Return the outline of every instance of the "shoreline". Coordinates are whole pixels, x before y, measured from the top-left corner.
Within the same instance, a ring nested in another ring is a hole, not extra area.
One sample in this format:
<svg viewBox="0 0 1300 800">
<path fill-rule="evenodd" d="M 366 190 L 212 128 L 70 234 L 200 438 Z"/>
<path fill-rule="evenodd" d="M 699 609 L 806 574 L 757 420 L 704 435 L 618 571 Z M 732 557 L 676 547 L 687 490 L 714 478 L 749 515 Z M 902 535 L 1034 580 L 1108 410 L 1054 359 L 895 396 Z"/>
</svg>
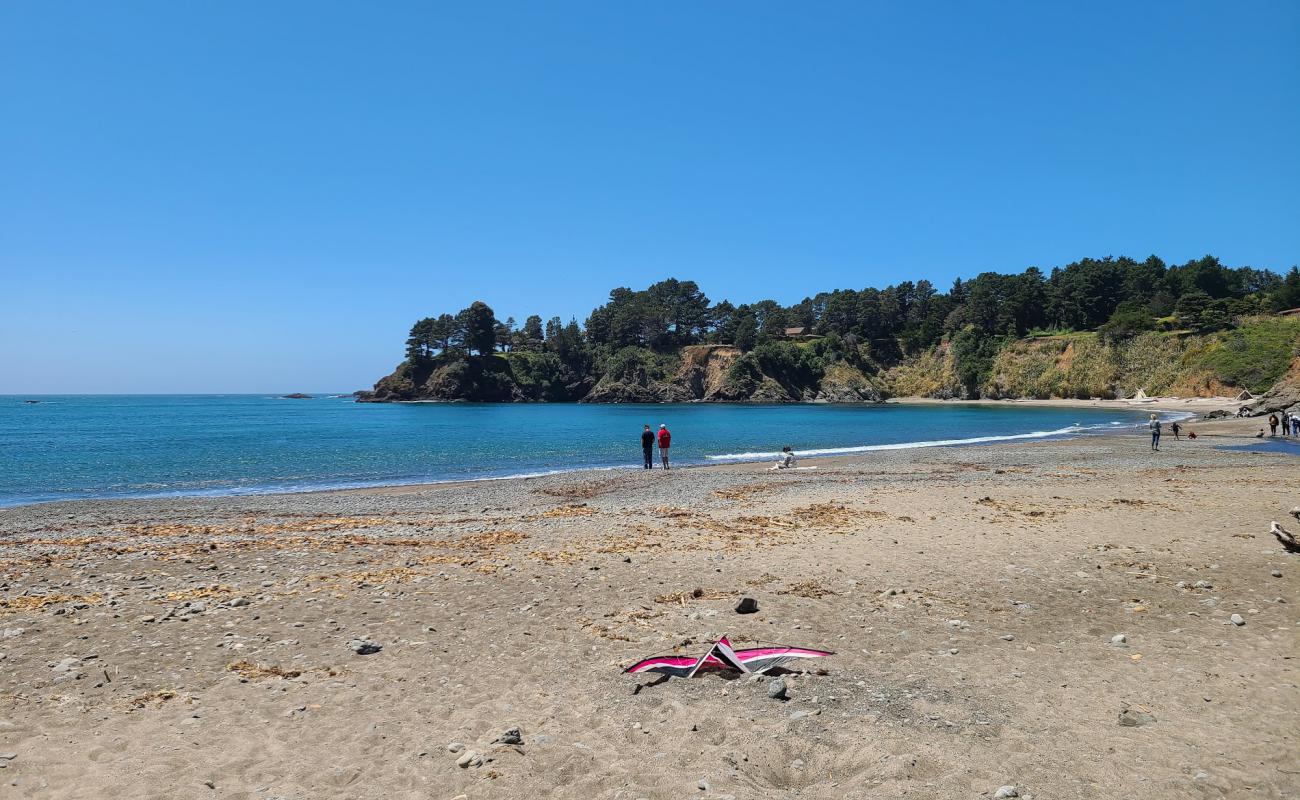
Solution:
<svg viewBox="0 0 1300 800">
<path fill-rule="evenodd" d="M 388 482 L 356 486 L 332 486 L 283 490 L 222 490 L 206 493 L 179 493 L 40 500 L 0 506 L 0 516 L 16 510 L 41 507 L 110 503 L 145 503 L 173 501 L 289 497 L 340 494 L 372 495 L 377 494 L 393 495 L 452 486 L 472 487 L 503 482 L 526 482 L 560 476 L 592 479 L 610 474 L 643 472 L 636 464 L 614 466 L 584 466 L 538 472 L 428 481 Z M 1012 434 L 981 442 L 978 438 L 937 442 L 921 441 L 895 444 L 869 445 L 848 452 L 814 453 L 799 456 L 801 462 L 814 461 L 813 466 L 831 468 L 865 461 L 884 453 L 971 447 L 1022 446 L 1055 441 L 1068 441 L 1096 437 L 1115 437 L 1129 435 L 1145 440 L 1144 421 L 1135 421 L 1132 426 L 1098 428 L 1059 433 L 1052 432 Z M 1251 434 L 1258 422 L 1252 418 L 1227 418 L 1195 421 L 1196 412 L 1185 404 L 1192 400 L 1174 402 L 1167 398 L 1137 407 L 1127 405 L 1128 401 L 1040 400 L 1017 400 L 1013 401 L 910 399 L 897 404 L 942 405 L 955 403 L 986 405 L 1003 407 L 1009 403 L 1049 407 L 1091 408 L 1108 407 L 1127 412 L 1151 410 L 1166 413 L 1190 413 L 1193 417 L 1182 420 L 1184 427 L 1195 423 L 1198 437 L 1240 439 L 1240 445 L 1257 441 Z M 674 471 L 766 471 L 776 455 L 775 451 L 769 456 L 690 462 L 674 467 Z M 1213 399 L 1202 399 L 1202 410 L 1223 406 Z"/>
</svg>

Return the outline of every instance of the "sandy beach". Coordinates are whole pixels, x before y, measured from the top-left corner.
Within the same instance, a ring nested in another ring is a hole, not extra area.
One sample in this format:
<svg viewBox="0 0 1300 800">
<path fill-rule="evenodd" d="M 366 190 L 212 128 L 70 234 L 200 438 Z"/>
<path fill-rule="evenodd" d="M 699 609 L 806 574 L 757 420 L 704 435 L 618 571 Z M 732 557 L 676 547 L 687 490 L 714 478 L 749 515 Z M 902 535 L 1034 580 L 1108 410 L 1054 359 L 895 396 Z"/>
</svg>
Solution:
<svg viewBox="0 0 1300 800">
<path fill-rule="evenodd" d="M 1300 556 L 1287 556 L 1267 530 L 1300 500 L 1294 457 L 1217 448 L 1254 432 L 1258 419 L 1189 425 L 1208 439 L 1172 441 L 1154 455 L 1142 434 L 989 446 L 907 450 L 801 462 L 817 469 L 775 473 L 760 463 L 663 471 L 582 472 L 535 479 L 295 495 L 64 503 L 0 510 L 0 796 L 20 798 L 204 798 L 304 800 L 311 798 L 986 798 L 1011 785 L 1021 798 L 1290 798 L 1300 796 L 1297 676 Z M 643 656 L 664 653 L 698 654 L 723 633 L 737 643 L 778 642 L 836 651 L 785 676 L 787 700 L 769 698 L 770 676 L 752 680 L 721 672 L 659 683 L 621 671 Z M 733 611 L 742 596 L 757 600 L 757 614 Z"/>
</svg>

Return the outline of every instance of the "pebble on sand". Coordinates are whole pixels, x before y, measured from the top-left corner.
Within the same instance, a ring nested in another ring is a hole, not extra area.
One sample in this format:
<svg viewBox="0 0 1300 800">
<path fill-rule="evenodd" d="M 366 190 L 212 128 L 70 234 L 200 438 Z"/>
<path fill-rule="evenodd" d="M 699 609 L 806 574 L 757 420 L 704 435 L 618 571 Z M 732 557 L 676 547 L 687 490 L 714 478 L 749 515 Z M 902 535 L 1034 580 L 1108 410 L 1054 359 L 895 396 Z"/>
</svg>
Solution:
<svg viewBox="0 0 1300 800">
<path fill-rule="evenodd" d="M 777 700 L 787 700 L 787 685 L 785 681 L 778 678 L 769 682 L 767 689 L 768 697 Z"/>
<path fill-rule="evenodd" d="M 735 609 L 735 612 L 739 614 L 750 614 L 758 611 L 758 604 L 755 599 L 748 597 L 743 597 Z"/>
<path fill-rule="evenodd" d="M 1142 710 L 1124 707 L 1119 714 L 1119 725 L 1126 727 L 1138 727 L 1154 723 L 1157 719 L 1151 714 Z"/>
<path fill-rule="evenodd" d="M 1127 638 L 1125 634 L 1122 633 L 1112 636 L 1110 641 L 1112 645 L 1118 646 L 1123 645 L 1127 642 Z"/>
<path fill-rule="evenodd" d="M 1244 619 L 1241 615 L 1235 613 L 1230 616 L 1229 621 L 1232 625 L 1240 627 L 1245 625 L 1246 623 Z"/>
<path fill-rule="evenodd" d="M 382 646 L 372 641 L 364 639 L 353 639 L 348 642 L 348 648 L 358 655 L 368 655 L 377 653 L 382 650 Z"/>
<path fill-rule="evenodd" d="M 523 744 L 522 734 L 517 726 L 506 731 L 494 741 L 497 743 L 509 745 L 519 745 Z"/>
<path fill-rule="evenodd" d="M 1017 787 L 1010 785 L 1005 785 L 998 788 L 995 792 L 993 796 L 995 799 L 1006 798 L 1019 798 L 1020 794 Z"/>
</svg>

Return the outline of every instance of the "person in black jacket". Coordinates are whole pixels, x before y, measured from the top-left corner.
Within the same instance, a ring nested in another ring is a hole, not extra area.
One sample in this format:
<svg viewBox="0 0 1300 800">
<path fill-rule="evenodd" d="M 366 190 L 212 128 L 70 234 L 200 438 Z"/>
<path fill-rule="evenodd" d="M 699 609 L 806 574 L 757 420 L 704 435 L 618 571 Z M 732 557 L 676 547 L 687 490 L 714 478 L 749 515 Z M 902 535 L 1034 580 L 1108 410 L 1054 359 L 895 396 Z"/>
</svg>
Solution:
<svg viewBox="0 0 1300 800">
<path fill-rule="evenodd" d="M 644 458 L 644 469 L 653 469 L 653 451 L 655 443 L 655 434 L 651 431 L 651 426 L 647 424 L 644 428 L 641 438 Z"/>
</svg>

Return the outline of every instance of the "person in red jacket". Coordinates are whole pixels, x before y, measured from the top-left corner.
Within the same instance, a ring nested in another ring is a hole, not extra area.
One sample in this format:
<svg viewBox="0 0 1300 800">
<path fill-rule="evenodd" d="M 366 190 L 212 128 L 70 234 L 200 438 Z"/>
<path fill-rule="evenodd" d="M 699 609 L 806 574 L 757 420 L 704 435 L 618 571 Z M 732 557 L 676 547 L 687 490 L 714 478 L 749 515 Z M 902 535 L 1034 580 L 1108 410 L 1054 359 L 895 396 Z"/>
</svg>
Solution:
<svg viewBox="0 0 1300 800">
<path fill-rule="evenodd" d="M 663 469 L 669 469 L 669 451 L 671 439 L 671 435 L 665 424 L 660 424 L 657 437 L 662 463 Z"/>
</svg>

